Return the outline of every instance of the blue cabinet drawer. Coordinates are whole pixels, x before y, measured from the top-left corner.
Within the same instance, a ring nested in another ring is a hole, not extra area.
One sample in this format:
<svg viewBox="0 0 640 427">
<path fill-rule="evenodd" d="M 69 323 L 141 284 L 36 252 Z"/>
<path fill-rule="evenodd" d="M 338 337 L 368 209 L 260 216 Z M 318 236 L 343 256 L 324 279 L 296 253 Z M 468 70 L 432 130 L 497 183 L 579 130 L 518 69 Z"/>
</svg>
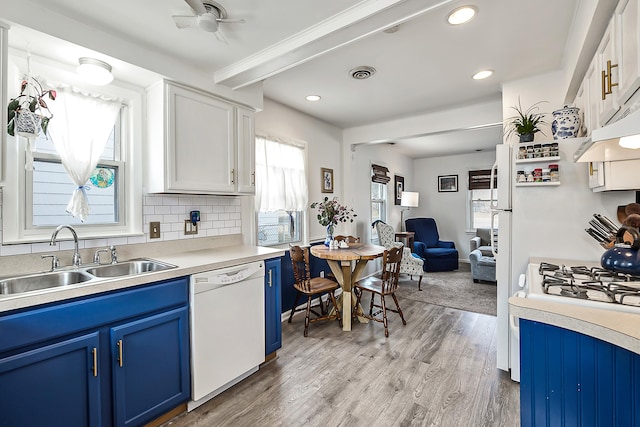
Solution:
<svg viewBox="0 0 640 427">
<path fill-rule="evenodd" d="M 78 333 L 85 330 L 100 328 L 100 326 L 174 307 L 186 305 L 188 301 L 188 277 L 182 277 L 125 290 L 85 298 L 15 313 L 0 317 L 0 354 L 63 336 Z"/>
</svg>

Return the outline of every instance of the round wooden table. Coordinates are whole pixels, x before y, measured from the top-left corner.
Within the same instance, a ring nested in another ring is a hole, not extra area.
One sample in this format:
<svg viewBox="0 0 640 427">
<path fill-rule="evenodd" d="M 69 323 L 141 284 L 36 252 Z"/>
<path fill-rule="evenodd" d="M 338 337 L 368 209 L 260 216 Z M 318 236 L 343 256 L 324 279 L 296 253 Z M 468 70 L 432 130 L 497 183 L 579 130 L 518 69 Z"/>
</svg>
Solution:
<svg viewBox="0 0 640 427">
<path fill-rule="evenodd" d="M 342 297 L 342 309 L 343 331 L 351 331 L 351 323 L 352 307 L 355 306 L 356 299 L 353 293 L 353 284 L 358 281 L 363 270 L 368 261 L 382 256 L 385 250 L 384 246 L 363 243 L 350 244 L 348 248 L 330 249 L 326 246 L 322 245 L 317 245 L 311 246 L 310 250 L 313 255 L 319 258 L 326 259 L 331 270 L 335 276 L 343 290 Z M 352 262 L 355 261 L 355 266 L 352 271 Z M 363 317 L 360 321 L 367 321 Z"/>
</svg>

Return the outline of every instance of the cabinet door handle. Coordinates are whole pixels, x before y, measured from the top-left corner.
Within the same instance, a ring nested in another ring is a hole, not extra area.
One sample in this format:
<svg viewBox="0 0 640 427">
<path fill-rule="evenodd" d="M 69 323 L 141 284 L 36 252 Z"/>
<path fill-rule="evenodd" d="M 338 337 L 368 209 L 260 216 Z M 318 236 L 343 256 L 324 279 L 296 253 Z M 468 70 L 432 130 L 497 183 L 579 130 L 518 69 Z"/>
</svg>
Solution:
<svg viewBox="0 0 640 427">
<path fill-rule="evenodd" d="M 93 369 L 92 367 L 93 372 L 93 376 L 96 377 L 98 376 L 97 359 L 97 348 L 94 347 L 92 350 L 93 364 Z"/>
<path fill-rule="evenodd" d="M 122 340 L 118 340 L 117 344 L 118 350 L 118 361 L 119 367 L 123 367 L 123 340 L 121 339 Z"/>
<path fill-rule="evenodd" d="M 235 182 L 235 169 L 232 169 L 231 172 L 231 183 L 234 184 Z"/>
<path fill-rule="evenodd" d="M 606 90 L 607 86 L 606 81 L 607 76 L 605 70 L 603 70 L 602 73 L 601 81 L 602 91 L 602 100 L 605 100 L 606 98 L 607 93 Z"/>
<path fill-rule="evenodd" d="M 270 268 L 268 271 L 268 283 L 269 287 L 272 287 L 272 271 Z"/>
<path fill-rule="evenodd" d="M 255 171 L 251 173 L 251 185 L 255 185 Z"/>
<path fill-rule="evenodd" d="M 610 59 L 607 62 L 608 86 L 607 94 L 612 94 L 612 87 L 617 86 L 618 86 L 618 83 L 612 83 L 612 68 L 614 68 L 618 67 L 618 64 L 612 64 Z"/>
</svg>

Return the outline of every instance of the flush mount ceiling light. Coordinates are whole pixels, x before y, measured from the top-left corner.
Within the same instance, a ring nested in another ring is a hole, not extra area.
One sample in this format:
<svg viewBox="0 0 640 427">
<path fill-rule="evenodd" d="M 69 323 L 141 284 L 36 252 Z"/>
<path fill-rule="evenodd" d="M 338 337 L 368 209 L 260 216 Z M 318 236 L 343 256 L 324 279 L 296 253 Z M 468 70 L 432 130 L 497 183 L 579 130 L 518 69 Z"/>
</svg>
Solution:
<svg viewBox="0 0 640 427">
<path fill-rule="evenodd" d="M 113 76 L 111 73 L 112 67 L 106 62 L 92 58 L 83 57 L 79 59 L 79 65 L 77 69 L 78 74 L 82 76 L 87 82 L 93 85 L 100 86 L 108 84 L 113 80 Z"/>
<path fill-rule="evenodd" d="M 478 9 L 474 6 L 466 5 L 455 9 L 448 15 L 447 21 L 452 25 L 459 25 L 467 22 L 474 18 L 478 11 Z"/>
<path fill-rule="evenodd" d="M 321 96 L 317 95 L 308 95 L 304 98 L 308 101 L 312 102 L 316 102 L 321 100 Z"/>
<path fill-rule="evenodd" d="M 633 149 L 640 149 L 640 135 L 633 135 L 631 136 L 621 137 L 619 141 L 619 146 L 624 148 Z"/>
<path fill-rule="evenodd" d="M 493 74 L 493 70 L 481 70 L 472 76 L 473 79 L 478 80 L 485 79 L 489 77 Z"/>
</svg>

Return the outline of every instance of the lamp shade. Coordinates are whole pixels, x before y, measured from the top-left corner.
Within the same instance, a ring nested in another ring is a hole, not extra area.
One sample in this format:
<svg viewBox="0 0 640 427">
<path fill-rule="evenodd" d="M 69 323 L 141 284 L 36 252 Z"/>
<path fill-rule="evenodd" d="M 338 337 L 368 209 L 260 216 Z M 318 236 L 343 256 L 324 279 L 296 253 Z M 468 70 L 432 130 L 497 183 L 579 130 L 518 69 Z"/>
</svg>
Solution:
<svg viewBox="0 0 640 427">
<path fill-rule="evenodd" d="M 419 205 L 419 193 L 415 192 L 403 191 L 401 194 L 401 206 L 406 207 L 418 207 Z"/>
</svg>

